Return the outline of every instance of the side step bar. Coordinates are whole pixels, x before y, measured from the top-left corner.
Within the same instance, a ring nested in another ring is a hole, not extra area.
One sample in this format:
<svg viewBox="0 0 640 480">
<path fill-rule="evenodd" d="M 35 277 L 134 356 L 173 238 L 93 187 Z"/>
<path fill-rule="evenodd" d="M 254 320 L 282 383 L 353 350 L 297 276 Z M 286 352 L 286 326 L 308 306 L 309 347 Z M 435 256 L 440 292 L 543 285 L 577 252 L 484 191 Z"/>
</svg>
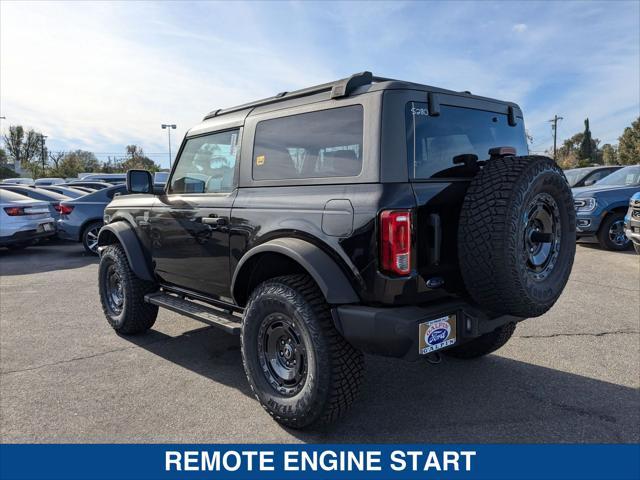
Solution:
<svg viewBox="0 0 640 480">
<path fill-rule="evenodd" d="M 208 307 L 195 302 L 162 292 L 158 292 L 145 295 L 145 301 L 158 306 L 184 315 L 207 324 L 221 329 L 233 335 L 239 335 L 241 330 L 240 321 L 240 317 L 217 309 L 213 307 Z"/>
</svg>

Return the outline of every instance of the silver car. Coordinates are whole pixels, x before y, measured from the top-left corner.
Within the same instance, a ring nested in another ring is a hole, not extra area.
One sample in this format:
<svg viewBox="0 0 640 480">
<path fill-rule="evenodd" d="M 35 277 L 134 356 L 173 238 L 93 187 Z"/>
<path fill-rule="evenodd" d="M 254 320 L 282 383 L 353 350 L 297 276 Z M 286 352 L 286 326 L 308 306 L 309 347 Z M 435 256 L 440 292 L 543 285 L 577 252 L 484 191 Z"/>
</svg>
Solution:
<svg viewBox="0 0 640 480">
<path fill-rule="evenodd" d="M 19 249 L 35 243 L 42 238 L 51 236 L 56 233 L 56 226 L 54 220 L 50 215 L 49 205 L 45 202 L 29 198 L 7 190 L 0 190 L 0 246 L 7 247 L 11 249 Z"/>
</svg>

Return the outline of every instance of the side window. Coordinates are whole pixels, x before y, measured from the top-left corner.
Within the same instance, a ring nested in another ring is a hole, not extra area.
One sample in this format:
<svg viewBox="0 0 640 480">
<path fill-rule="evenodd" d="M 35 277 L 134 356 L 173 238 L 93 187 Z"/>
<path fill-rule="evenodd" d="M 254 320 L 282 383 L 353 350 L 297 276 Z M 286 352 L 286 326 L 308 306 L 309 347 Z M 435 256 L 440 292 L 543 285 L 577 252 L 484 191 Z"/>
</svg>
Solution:
<svg viewBox="0 0 640 480">
<path fill-rule="evenodd" d="M 346 177 L 359 175 L 362 168 L 363 122 L 363 109 L 361 105 L 350 106 L 302 114 L 262 121 L 257 124 L 256 128 L 252 167 L 254 180 L 293 179 L 328 177 Z"/>
<path fill-rule="evenodd" d="M 234 174 L 239 148 L 239 129 L 205 135 L 188 139 L 180 156 L 176 167 L 171 178 L 169 192 L 174 193 L 228 193 L 234 189 Z"/>
</svg>

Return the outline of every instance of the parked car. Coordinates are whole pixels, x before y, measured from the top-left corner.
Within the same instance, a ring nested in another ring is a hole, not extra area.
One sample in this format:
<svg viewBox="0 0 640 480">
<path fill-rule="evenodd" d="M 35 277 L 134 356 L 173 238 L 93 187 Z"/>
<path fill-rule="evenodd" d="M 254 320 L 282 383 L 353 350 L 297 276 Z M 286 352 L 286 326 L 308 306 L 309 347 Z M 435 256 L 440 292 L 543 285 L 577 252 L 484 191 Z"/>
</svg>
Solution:
<svg viewBox="0 0 640 480">
<path fill-rule="evenodd" d="M 47 202 L 49 205 L 51 216 L 55 219 L 59 218 L 60 202 L 71 199 L 70 197 L 38 187 L 25 185 L 0 185 L 0 189 L 9 190 L 19 194 L 33 199 Z"/>
<path fill-rule="evenodd" d="M 35 181 L 35 185 L 38 186 L 44 186 L 62 184 L 66 182 L 66 180 L 62 178 L 40 178 L 36 180 Z"/>
<path fill-rule="evenodd" d="M 112 184 L 104 182 L 98 181 L 90 181 L 78 180 L 76 181 L 69 182 L 63 185 L 69 186 L 74 188 L 79 187 L 85 187 L 90 188 L 94 190 L 98 190 L 110 187 Z"/>
<path fill-rule="evenodd" d="M 155 172 L 154 175 L 154 184 L 166 184 L 167 181 L 169 176 L 169 172 Z"/>
<path fill-rule="evenodd" d="M 598 166 L 596 167 L 588 167 L 565 170 L 564 172 L 570 187 L 575 188 L 586 186 L 590 186 L 623 167 L 621 166 Z"/>
<path fill-rule="evenodd" d="M 103 216 L 106 205 L 117 195 L 126 193 L 126 185 L 112 185 L 107 188 L 99 190 L 76 199 L 60 202 L 60 216 L 57 223 L 58 229 L 58 236 L 63 239 L 81 242 L 88 253 L 97 254 L 97 245 L 98 233 L 103 224 Z"/>
<path fill-rule="evenodd" d="M 121 184 L 125 183 L 126 178 L 126 174 L 90 174 L 85 176 L 80 180 L 85 181 L 94 181 L 103 182 L 111 184 Z"/>
<path fill-rule="evenodd" d="M 44 186 L 38 186 L 38 188 L 64 195 L 70 198 L 77 198 L 81 196 L 85 195 L 92 190 L 81 190 L 77 188 L 68 187 L 64 185 L 46 185 Z"/>
<path fill-rule="evenodd" d="M 92 193 L 100 189 L 95 188 L 92 188 L 84 186 L 65 184 L 61 185 L 68 188 L 72 188 L 75 190 L 81 191 L 85 193 Z"/>
<path fill-rule="evenodd" d="M 7 247 L 11 249 L 20 249 L 33 244 L 43 238 L 50 237 L 56 233 L 54 220 L 50 215 L 48 203 L 29 198 L 8 190 L 0 189 L 0 246 Z"/>
<path fill-rule="evenodd" d="M 1 184 L 9 184 L 28 185 L 34 185 L 35 181 L 31 178 L 18 177 L 20 178 L 10 178 L 2 180 Z"/>
<path fill-rule="evenodd" d="M 629 208 L 624 220 L 625 230 L 626 236 L 633 244 L 636 253 L 640 254 L 640 192 L 632 196 L 629 204 Z"/>
<path fill-rule="evenodd" d="M 549 157 L 529 156 L 522 112 L 516 104 L 408 82 L 379 78 L 367 73 L 211 113 L 186 134 L 164 193 L 155 195 L 152 174 L 142 170 L 129 170 L 127 184 L 129 195 L 114 198 L 104 211 L 105 224 L 98 237 L 101 254 L 98 277 L 102 309 L 110 326 L 122 334 L 140 333 L 152 327 L 161 306 L 241 336 L 241 356 L 250 387 L 264 408 L 279 422 L 297 429 L 329 422 L 340 416 L 355 399 L 362 380 L 363 352 L 414 360 L 446 354 L 464 359 L 486 355 L 504 345 L 514 333 L 517 322 L 546 313 L 560 296 L 571 272 L 575 250 L 575 213 L 571 191 L 560 168 Z"/>
<path fill-rule="evenodd" d="M 625 234 L 624 225 L 624 219 L 631 197 L 640 190 L 640 165 L 623 167 L 590 187 L 573 188 L 574 201 L 577 215 L 577 239 L 590 240 L 596 239 L 602 247 L 611 250 L 624 250 L 631 247 L 631 242 Z"/>
</svg>

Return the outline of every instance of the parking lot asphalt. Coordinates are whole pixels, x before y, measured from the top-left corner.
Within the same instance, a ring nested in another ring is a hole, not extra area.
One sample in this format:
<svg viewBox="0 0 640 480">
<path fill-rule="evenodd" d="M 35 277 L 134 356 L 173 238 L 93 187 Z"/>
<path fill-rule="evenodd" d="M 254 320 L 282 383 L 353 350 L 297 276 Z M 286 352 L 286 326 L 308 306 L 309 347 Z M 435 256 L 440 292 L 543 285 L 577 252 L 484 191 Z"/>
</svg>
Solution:
<svg viewBox="0 0 640 480">
<path fill-rule="evenodd" d="M 446 359 L 439 365 L 373 357 L 366 357 L 366 378 L 360 399 L 344 419 L 322 431 L 300 432 L 284 428 L 272 420 L 251 394 L 242 368 L 238 338 L 163 309 L 152 331 L 137 337 L 120 337 L 109 327 L 102 314 L 97 293 L 97 259 L 85 255 L 80 244 L 60 244 L 33 247 L 21 252 L 0 251 L 0 432 L 2 442 L 431 442 L 639 442 L 640 434 L 640 257 L 633 254 L 602 251 L 595 247 L 579 245 L 570 282 L 556 306 L 544 316 L 520 323 L 512 340 L 497 353 L 475 361 Z"/>
</svg>

